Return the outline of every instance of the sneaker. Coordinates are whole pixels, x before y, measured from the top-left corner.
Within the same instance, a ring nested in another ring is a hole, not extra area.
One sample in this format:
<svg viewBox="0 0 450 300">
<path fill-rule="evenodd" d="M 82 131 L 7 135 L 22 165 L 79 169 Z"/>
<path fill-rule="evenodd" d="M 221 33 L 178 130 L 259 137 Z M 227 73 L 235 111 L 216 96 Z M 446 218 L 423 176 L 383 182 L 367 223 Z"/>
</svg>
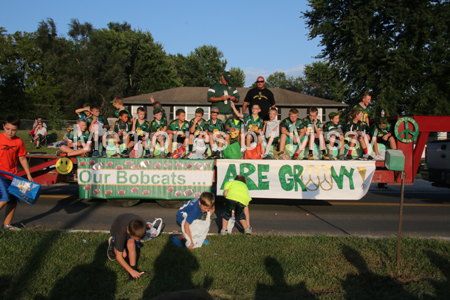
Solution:
<svg viewBox="0 0 450 300">
<path fill-rule="evenodd" d="M 369 158 L 368 157 L 367 155 L 365 155 L 358 157 L 357 160 L 361 160 L 365 161 Z"/>
<path fill-rule="evenodd" d="M 107 156 L 106 150 L 105 152 L 104 149 L 101 153 L 101 156 L 104 158 L 108 157 Z"/>
<path fill-rule="evenodd" d="M 171 240 L 172 242 L 176 247 L 181 248 L 183 246 L 182 243 L 181 239 L 177 238 L 174 236 L 172 236 Z"/>
<path fill-rule="evenodd" d="M 150 158 L 150 154 L 151 156 L 150 152 L 145 152 L 145 155 L 144 153 L 143 158 Z"/>
<path fill-rule="evenodd" d="M 344 160 L 344 155 L 343 154 L 339 154 L 337 158 L 339 160 Z"/>
<path fill-rule="evenodd" d="M 165 159 L 166 157 L 165 153 L 161 153 L 159 157 L 161 159 Z"/>
<path fill-rule="evenodd" d="M 298 160 L 299 155 L 300 154 L 296 153 L 292 156 L 292 160 Z"/>
<path fill-rule="evenodd" d="M 107 256 L 110 261 L 115 261 L 116 259 L 116 255 L 114 249 L 114 237 L 111 236 L 108 240 Z"/>
<path fill-rule="evenodd" d="M 373 160 L 375 159 L 371 156 L 369 154 L 366 158 L 368 159 L 366 160 Z"/>
<path fill-rule="evenodd" d="M 170 158 L 172 154 L 171 152 L 168 152 L 165 157 L 168 158 Z"/>
<path fill-rule="evenodd" d="M 322 155 L 322 160 L 330 160 L 332 159 L 328 156 L 329 155 L 325 153 L 323 154 Z"/>
<path fill-rule="evenodd" d="M 93 152 L 92 155 L 93 158 L 97 158 L 100 157 L 99 153 L 97 150 Z"/>
<path fill-rule="evenodd" d="M 223 229 L 221 229 L 220 234 L 222 236 L 224 236 L 228 234 L 227 230 Z"/>
<path fill-rule="evenodd" d="M 61 156 L 59 155 L 63 152 L 61 150 L 57 150 L 55 154 L 55 156 Z"/>
<path fill-rule="evenodd" d="M 22 229 L 16 225 L 9 223 L 11 224 L 3 225 L 3 229 L 5 230 L 12 231 L 19 231 Z"/>
<path fill-rule="evenodd" d="M 250 227 L 248 227 L 244 229 L 244 233 L 250 235 L 252 234 L 252 228 Z"/>
<path fill-rule="evenodd" d="M 121 154 L 120 156 L 123 158 L 128 158 L 129 156 L 128 151 L 126 150 L 124 150 Z"/>
<path fill-rule="evenodd" d="M 313 154 L 311 153 L 309 153 L 308 156 L 308 160 L 314 160 L 315 159 Z"/>
<path fill-rule="evenodd" d="M 345 160 L 353 160 L 353 156 L 349 154 L 347 156 L 346 154 Z"/>
<path fill-rule="evenodd" d="M 242 153 L 241 158 L 241 159 L 245 159 L 245 150 L 244 152 L 240 152 Z"/>
</svg>

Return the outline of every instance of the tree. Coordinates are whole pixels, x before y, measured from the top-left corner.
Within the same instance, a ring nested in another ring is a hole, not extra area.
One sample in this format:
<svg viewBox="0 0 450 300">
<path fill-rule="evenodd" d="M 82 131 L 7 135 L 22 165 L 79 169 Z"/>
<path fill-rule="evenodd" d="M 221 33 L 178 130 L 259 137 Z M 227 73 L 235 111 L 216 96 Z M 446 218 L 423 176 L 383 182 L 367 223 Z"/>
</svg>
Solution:
<svg viewBox="0 0 450 300">
<path fill-rule="evenodd" d="M 231 73 L 232 77 L 232 84 L 236 86 L 237 87 L 243 87 L 245 84 L 245 79 L 246 77 L 244 71 L 239 68 L 235 68 L 233 67 L 228 71 Z"/>
<path fill-rule="evenodd" d="M 363 0 L 348 1 L 332 0 L 310 0 L 311 10 L 303 13 L 310 32 L 308 36 L 312 39 L 320 37 L 320 44 L 323 48 L 320 58 L 326 58 L 330 65 L 339 70 L 341 77 L 350 89 L 346 103 L 352 105 L 360 101 L 362 94 L 371 90 L 375 105 L 372 115 L 378 115 L 383 108 L 388 115 L 399 114 L 450 114 L 450 104 L 447 96 L 450 92 L 450 84 L 448 77 L 450 70 L 450 44 L 449 34 L 450 22 L 450 5 L 449 1 L 399 0 Z"/>
<path fill-rule="evenodd" d="M 288 76 L 283 72 L 277 71 L 272 74 L 269 75 L 266 79 L 266 86 L 270 88 L 270 87 L 275 88 L 281 88 L 291 90 L 297 92 L 302 92 L 303 90 L 303 84 L 302 79 L 300 76 L 296 78 L 292 76 Z M 254 86 L 256 86 L 256 83 L 254 83 Z"/>
</svg>

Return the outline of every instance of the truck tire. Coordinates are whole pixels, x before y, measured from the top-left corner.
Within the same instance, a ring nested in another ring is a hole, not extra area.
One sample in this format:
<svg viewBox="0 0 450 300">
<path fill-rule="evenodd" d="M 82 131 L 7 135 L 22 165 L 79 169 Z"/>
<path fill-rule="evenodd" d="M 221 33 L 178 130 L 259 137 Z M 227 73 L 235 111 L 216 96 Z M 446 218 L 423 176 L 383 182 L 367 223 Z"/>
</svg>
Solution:
<svg viewBox="0 0 450 300">
<path fill-rule="evenodd" d="M 180 200 L 181 201 L 165 200 L 156 200 L 156 201 L 161 207 L 166 208 L 176 208 L 176 209 L 180 208 L 183 204 L 187 202 L 189 200 L 184 201 Z"/>
<path fill-rule="evenodd" d="M 137 199 L 107 199 L 108 203 L 110 203 L 114 206 L 121 207 L 131 207 L 138 204 L 141 200 Z"/>
</svg>

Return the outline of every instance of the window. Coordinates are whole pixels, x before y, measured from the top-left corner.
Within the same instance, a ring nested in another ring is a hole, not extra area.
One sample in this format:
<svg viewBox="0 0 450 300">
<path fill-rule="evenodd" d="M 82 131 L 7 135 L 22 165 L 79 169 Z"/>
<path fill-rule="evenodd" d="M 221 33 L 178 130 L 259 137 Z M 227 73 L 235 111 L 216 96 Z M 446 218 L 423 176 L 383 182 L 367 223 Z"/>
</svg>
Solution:
<svg viewBox="0 0 450 300">
<path fill-rule="evenodd" d="M 278 113 L 277 118 L 278 120 L 282 120 L 281 109 L 280 107 L 277 107 Z"/>
<path fill-rule="evenodd" d="M 186 120 L 189 121 L 195 117 L 195 111 L 197 108 L 201 108 L 204 110 L 204 114 L 203 119 L 207 120 L 206 121 L 210 119 L 210 107 L 208 106 L 198 106 L 200 107 L 194 106 L 174 106 L 173 109 L 173 114 L 174 118 L 172 119 L 176 119 L 176 111 L 179 109 L 184 109 L 186 113 Z"/>
</svg>

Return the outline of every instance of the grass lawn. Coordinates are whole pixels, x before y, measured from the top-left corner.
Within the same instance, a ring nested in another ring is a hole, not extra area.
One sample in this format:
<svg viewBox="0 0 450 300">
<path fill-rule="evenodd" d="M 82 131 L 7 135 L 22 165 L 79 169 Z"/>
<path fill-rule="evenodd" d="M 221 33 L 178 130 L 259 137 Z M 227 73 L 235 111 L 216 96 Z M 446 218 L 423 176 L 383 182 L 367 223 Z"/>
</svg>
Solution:
<svg viewBox="0 0 450 300">
<path fill-rule="evenodd" d="M 146 243 L 140 249 L 138 267 L 146 272 L 137 282 L 127 282 L 128 275 L 118 263 L 107 260 L 106 253 L 108 235 L 96 233 L 69 233 L 57 231 L 24 230 L 20 232 L 0 232 L 0 299 L 150 299 L 160 294 L 185 289 L 206 288 L 215 299 L 436 299 L 448 299 L 450 294 L 450 242 L 441 240 L 404 238 L 402 246 L 402 260 L 400 269 L 396 268 L 396 239 L 373 239 L 350 237 L 345 238 L 321 236 L 316 237 L 252 236 L 237 235 L 209 237 L 210 245 L 191 251 L 184 248 L 177 248 L 171 244 L 169 235 L 164 235 Z"/>
<path fill-rule="evenodd" d="M 47 146 L 41 147 L 40 149 L 36 149 L 36 148 L 35 144 L 30 142 L 30 139 L 28 135 L 29 131 L 30 130 L 20 130 L 17 132 L 17 136 L 21 138 L 24 142 L 27 152 L 27 153 L 34 152 L 46 153 L 51 154 L 55 154 L 58 149 L 56 148 L 47 148 Z M 67 131 L 60 131 L 52 130 L 48 132 L 49 138 L 47 144 L 58 141 L 62 140 L 62 138 Z"/>
</svg>

